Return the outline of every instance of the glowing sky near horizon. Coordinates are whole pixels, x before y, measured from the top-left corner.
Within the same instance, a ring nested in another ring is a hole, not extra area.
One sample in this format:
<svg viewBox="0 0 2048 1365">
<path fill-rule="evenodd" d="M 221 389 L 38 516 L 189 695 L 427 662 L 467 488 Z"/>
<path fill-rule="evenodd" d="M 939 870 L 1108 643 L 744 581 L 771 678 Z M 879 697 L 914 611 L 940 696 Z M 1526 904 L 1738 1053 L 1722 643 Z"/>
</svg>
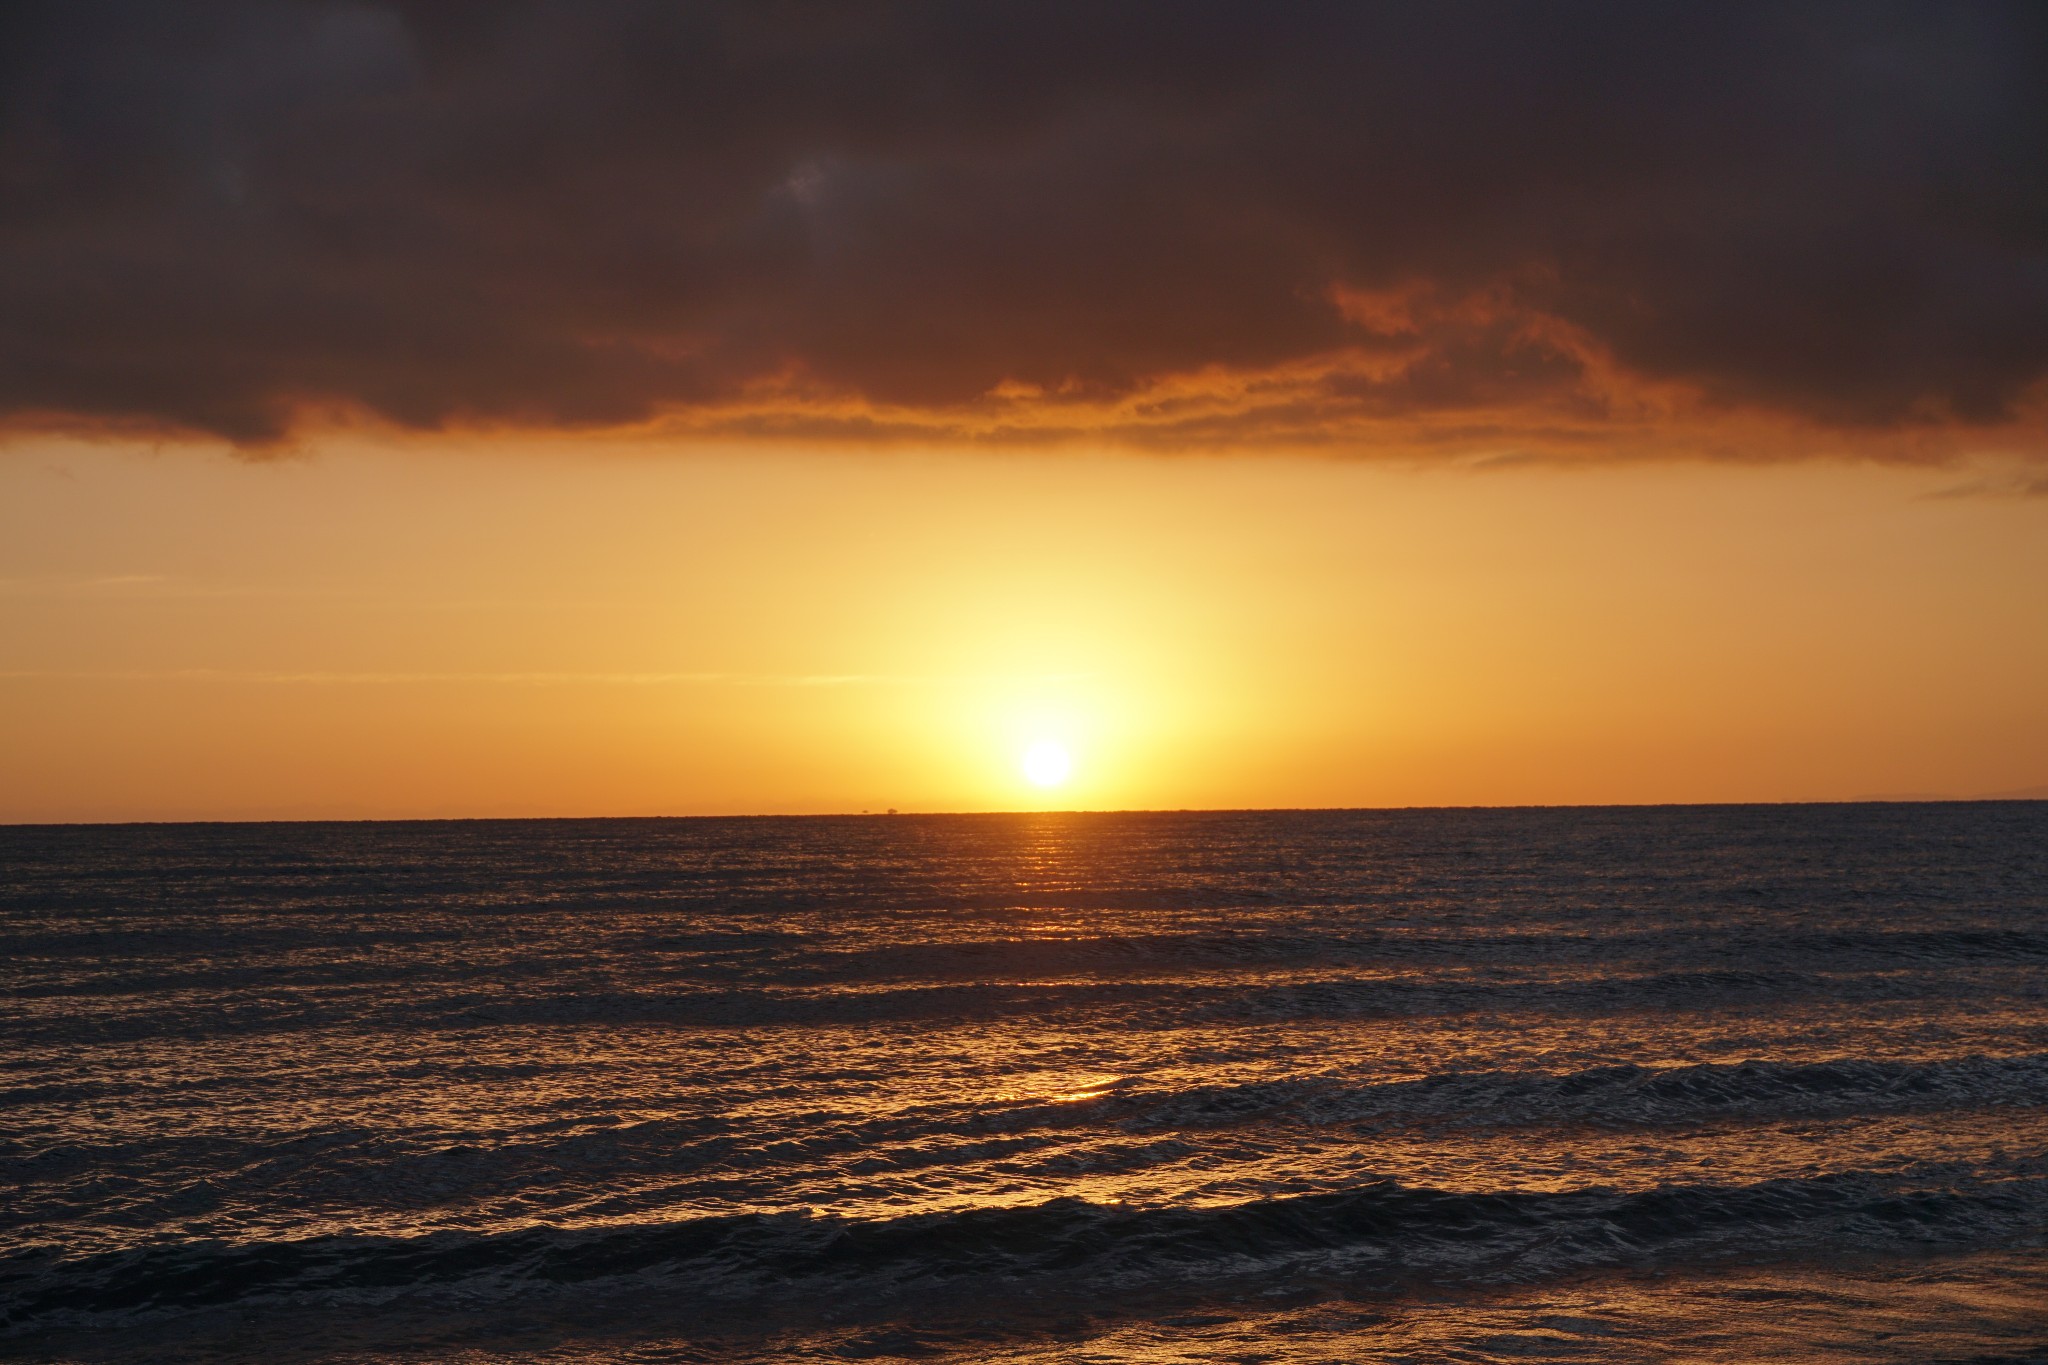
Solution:
<svg viewBox="0 0 2048 1365">
<path fill-rule="evenodd" d="M 1965 471 L 1838 465 L 1393 468 L 1318 459 L 904 453 L 408 448 L 358 441 L 284 461 L 48 443 L 0 463 L 0 819 L 519 815 L 1822 799 L 1894 794 L 1976 795 L 2034 787 L 2048 774 L 2048 499 L 1996 495 Z M 1050 739 L 1071 756 L 1065 782 L 1034 784 L 1020 757 Z"/>
</svg>

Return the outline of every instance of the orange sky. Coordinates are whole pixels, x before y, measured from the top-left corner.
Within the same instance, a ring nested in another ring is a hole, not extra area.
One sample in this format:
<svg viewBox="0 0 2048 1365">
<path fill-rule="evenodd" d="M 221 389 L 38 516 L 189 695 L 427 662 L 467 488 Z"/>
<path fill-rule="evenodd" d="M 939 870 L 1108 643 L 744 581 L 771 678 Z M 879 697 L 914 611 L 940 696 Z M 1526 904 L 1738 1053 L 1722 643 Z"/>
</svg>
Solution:
<svg viewBox="0 0 2048 1365">
<path fill-rule="evenodd" d="M 0 454 L 0 820 L 599 814 L 1839 799 L 1886 794 L 1982 795 L 2048 784 L 2048 502 L 2002 492 L 1995 467 L 1698 463 L 1399 467 L 1337 458 L 646 447 L 610 441 L 332 437 L 286 460 L 21 438 Z M 1020 755 L 1040 740 L 1067 747 L 1074 775 L 1048 792 L 1024 781 Z"/>
</svg>

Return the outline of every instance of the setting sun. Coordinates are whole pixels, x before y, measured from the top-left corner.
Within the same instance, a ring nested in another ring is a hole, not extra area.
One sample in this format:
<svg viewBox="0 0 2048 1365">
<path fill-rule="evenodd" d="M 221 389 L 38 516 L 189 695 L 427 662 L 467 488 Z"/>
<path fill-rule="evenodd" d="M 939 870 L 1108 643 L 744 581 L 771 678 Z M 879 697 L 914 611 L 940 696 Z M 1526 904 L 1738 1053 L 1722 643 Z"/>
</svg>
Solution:
<svg viewBox="0 0 2048 1365">
<path fill-rule="evenodd" d="M 1036 786 L 1047 788 L 1058 786 L 1066 781 L 1072 770 L 1071 756 L 1065 746 L 1052 741 L 1039 741 L 1026 750 L 1022 759 L 1023 771 L 1028 780 Z"/>
</svg>

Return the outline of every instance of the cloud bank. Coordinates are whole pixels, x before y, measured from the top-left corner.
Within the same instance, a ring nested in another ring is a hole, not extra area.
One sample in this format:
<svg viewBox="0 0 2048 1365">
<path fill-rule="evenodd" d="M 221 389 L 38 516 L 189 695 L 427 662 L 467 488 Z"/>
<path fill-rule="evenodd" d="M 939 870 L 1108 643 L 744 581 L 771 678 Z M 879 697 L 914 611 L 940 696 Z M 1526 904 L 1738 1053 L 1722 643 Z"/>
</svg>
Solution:
<svg viewBox="0 0 2048 1365">
<path fill-rule="evenodd" d="M 10 5 L 0 20 L 0 420 L 21 427 L 201 434 L 256 448 L 325 422 L 369 420 L 405 428 L 633 429 L 728 437 L 1492 451 L 1689 447 L 1753 454 L 1838 444 L 1913 453 L 1981 439 L 2032 452 L 2048 441 L 2048 9 L 2037 4 L 1119 3 L 711 3 L 125 4 L 70 0 Z"/>
</svg>

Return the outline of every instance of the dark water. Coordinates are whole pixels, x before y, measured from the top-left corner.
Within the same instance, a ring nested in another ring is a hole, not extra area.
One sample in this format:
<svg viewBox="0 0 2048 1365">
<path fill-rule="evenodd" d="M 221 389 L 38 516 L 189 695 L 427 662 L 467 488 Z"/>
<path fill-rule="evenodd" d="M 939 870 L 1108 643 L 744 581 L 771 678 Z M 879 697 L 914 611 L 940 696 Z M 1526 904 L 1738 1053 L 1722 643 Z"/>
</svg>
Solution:
<svg viewBox="0 0 2048 1365">
<path fill-rule="evenodd" d="M 2048 804 L 0 829 L 0 1354 L 40 1359 L 685 1360 L 907 1357 L 972 1360 L 2048 1360 Z"/>
</svg>

